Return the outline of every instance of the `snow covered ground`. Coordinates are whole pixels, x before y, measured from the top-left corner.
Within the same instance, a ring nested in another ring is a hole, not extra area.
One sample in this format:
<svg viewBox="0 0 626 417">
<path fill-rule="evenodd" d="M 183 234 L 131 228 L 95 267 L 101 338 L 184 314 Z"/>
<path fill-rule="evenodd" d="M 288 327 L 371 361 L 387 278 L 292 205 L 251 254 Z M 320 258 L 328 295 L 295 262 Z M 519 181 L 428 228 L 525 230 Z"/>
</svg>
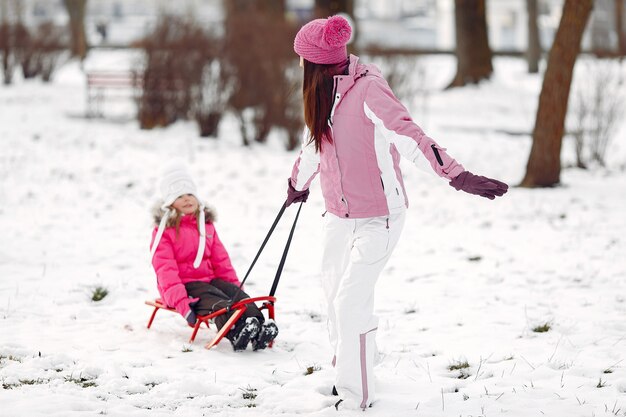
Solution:
<svg viewBox="0 0 626 417">
<path fill-rule="evenodd" d="M 236 353 L 224 342 L 209 352 L 202 347 L 214 332 L 202 330 L 193 346 L 186 343 L 191 331 L 181 317 L 162 311 L 149 331 L 145 327 L 151 311 L 142 302 L 158 295 L 149 263 L 150 208 L 155 199 L 158 169 L 173 155 L 188 160 L 203 196 L 219 210 L 217 227 L 239 273 L 243 276 L 285 196 L 285 182 L 297 153 L 284 151 L 277 134 L 267 146 L 242 147 L 233 119 L 222 123 L 219 141 L 198 139 L 194 123 L 180 123 L 163 130 L 141 132 L 129 116 L 133 106 L 113 103 L 108 119 L 85 119 L 85 78 L 75 63 L 64 67 L 50 86 L 31 81 L 0 88 L 0 232 L 0 416 L 248 416 L 301 415 L 334 416 L 333 373 L 318 272 L 323 204 L 317 180 L 306 203 L 278 292 L 277 319 L 281 332 L 273 350 Z M 379 344 L 383 358 L 376 370 L 379 401 L 365 413 L 371 416 L 626 416 L 626 125 L 623 121 L 611 150 L 608 169 L 588 171 L 564 169 L 561 188 L 534 190 L 512 188 L 504 198 L 492 201 L 457 192 L 440 179 L 405 165 L 403 170 L 411 204 L 403 237 L 378 284 Z M 524 176 L 541 79 L 527 74 L 522 60 L 497 59 L 494 81 L 444 93 L 441 89 L 454 73 L 454 59 L 440 56 L 425 59 L 431 92 L 426 111 L 413 113 L 426 130 L 469 170 L 516 184 Z M 248 291 L 258 295 L 268 292 L 294 210 L 290 210 L 251 277 Z M 101 51 L 88 59 L 104 62 L 124 58 Z M 564 142 L 563 164 L 573 163 L 572 143 Z M 98 285 L 109 290 L 102 302 L 90 300 Z M 548 323 L 548 332 L 532 331 Z M 469 368 L 448 369 L 466 362 Z"/>
</svg>

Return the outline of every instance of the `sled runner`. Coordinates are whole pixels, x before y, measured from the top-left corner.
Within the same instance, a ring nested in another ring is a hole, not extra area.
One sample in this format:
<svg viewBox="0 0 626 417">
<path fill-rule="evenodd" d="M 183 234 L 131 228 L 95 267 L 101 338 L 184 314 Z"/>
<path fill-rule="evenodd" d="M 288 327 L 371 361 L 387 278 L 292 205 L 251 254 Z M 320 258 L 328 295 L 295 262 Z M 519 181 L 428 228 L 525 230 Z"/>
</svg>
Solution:
<svg viewBox="0 0 626 417">
<path fill-rule="evenodd" d="M 276 301 L 275 293 L 287 256 L 293 236 L 298 218 L 302 207 L 302 203 L 300 204 L 292 226 L 270 291 L 268 296 L 263 296 L 243 299 L 237 302 L 233 302 L 237 297 L 264 248 L 282 216 L 286 208 L 286 202 L 279 212 L 246 274 L 239 287 L 238 291 L 226 307 L 207 315 L 197 317 L 189 343 L 193 343 L 200 327 L 204 324 L 210 329 L 209 321 L 220 315 L 232 312 L 232 316 L 217 333 L 213 340 L 206 344 L 204 348 L 209 349 L 218 344 L 244 313 L 249 303 L 263 302 L 259 310 L 267 310 L 269 319 L 275 320 L 275 310 L 274 305 Z M 161 309 L 172 312 L 177 313 L 175 309 L 166 305 L 161 299 L 147 300 L 144 304 L 154 307 L 153 311 L 148 323 L 147 328 L 151 327 L 157 312 Z M 272 347 L 272 343 L 267 347 Z"/>
</svg>

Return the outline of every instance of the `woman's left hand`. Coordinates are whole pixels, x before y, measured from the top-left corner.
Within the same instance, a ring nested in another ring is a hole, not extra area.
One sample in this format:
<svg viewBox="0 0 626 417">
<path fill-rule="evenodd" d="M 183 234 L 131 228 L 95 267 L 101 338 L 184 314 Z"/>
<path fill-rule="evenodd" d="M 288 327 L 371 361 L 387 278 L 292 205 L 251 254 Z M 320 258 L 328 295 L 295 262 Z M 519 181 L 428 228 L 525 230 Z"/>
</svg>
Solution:
<svg viewBox="0 0 626 417">
<path fill-rule="evenodd" d="M 448 183 L 457 190 L 462 190 L 468 193 L 481 196 L 492 200 L 505 194 L 508 190 L 508 185 L 500 181 L 482 176 L 476 175 L 468 171 L 464 171 Z"/>
</svg>

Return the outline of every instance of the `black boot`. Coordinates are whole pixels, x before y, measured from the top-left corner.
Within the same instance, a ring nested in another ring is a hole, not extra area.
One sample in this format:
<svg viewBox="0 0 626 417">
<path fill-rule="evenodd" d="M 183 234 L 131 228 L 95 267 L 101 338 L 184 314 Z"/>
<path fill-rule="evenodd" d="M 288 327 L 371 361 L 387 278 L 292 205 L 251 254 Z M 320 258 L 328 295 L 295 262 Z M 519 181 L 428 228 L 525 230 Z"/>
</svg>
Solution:
<svg viewBox="0 0 626 417">
<path fill-rule="evenodd" d="M 253 351 L 264 349 L 275 339 L 278 334 L 278 329 L 276 325 L 273 321 L 269 320 L 262 325 L 257 337 L 252 340 Z"/>
<path fill-rule="evenodd" d="M 242 323 L 237 323 L 236 327 L 229 333 L 229 339 L 235 351 L 240 351 L 245 350 L 248 344 L 252 340 L 256 340 L 259 334 L 261 327 L 257 317 L 249 317 Z"/>
</svg>

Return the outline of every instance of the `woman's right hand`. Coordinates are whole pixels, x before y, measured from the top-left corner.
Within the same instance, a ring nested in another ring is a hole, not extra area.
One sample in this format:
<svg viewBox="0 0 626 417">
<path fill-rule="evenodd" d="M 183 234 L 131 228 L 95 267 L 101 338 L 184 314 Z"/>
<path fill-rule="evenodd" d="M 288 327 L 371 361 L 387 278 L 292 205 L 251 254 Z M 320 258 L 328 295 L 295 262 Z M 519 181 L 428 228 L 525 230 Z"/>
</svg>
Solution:
<svg viewBox="0 0 626 417">
<path fill-rule="evenodd" d="M 309 194 L 309 190 L 307 189 L 299 191 L 295 190 L 291 183 L 291 179 L 289 177 L 288 182 L 287 199 L 285 203 L 287 207 L 296 202 L 306 202 Z"/>
</svg>

